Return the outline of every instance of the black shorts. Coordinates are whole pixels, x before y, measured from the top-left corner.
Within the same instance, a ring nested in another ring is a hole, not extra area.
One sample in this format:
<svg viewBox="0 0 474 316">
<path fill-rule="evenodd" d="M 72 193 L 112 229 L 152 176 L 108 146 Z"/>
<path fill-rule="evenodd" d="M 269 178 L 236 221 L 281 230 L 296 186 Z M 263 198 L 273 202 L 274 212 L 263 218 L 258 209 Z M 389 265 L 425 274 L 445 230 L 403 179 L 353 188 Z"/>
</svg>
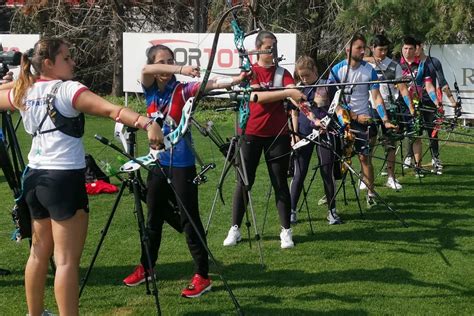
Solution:
<svg viewBox="0 0 474 316">
<path fill-rule="evenodd" d="M 56 221 L 66 220 L 74 216 L 77 210 L 82 209 L 89 213 L 88 204 L 88 198 L 85 186 L 85 178 L 84 169 L 76 170 L 53 170 L 29 169 L 24 177 L 23 184 L 23 194 L 30 211 L 32 219 L 42 219 L 50 217 Z"/>
<path fill-rule="evenodd" d="M 353 132 L 356 138 L 354 144 L 354 148 L 356 153 L 364 155 L 370 155 L 370 139 L 377 136 L 377 126 L 375 123 L 367 124 L 361 124 L 355 121 L 351 121 L 350 128 L 355 131 Z"/>
</svg>

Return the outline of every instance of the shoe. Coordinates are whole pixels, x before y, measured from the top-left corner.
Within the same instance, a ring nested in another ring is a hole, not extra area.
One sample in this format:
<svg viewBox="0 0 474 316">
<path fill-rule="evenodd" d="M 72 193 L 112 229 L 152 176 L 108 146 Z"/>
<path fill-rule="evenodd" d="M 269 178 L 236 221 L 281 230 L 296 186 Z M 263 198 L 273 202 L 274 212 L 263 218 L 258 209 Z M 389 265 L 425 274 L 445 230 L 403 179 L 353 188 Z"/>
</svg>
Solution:
<svg viewBox="0 0 474 316">
<path fill-rule="evenodd" d="M 424 178 L 425 176 L 423 170 L 415 169 L 415 177 L 418 178 Z"/>
<path fill-rule="evenodd" d="M 320 206 L 328 203 L 326 196 L 324 196 L 320 198 L 318 202 L 318 206 Z"/>
<path fill-rule="evenodd" d="M 394 190 L 398 190 L 397 191 L 402 189 L 402 187 L 398 180 L 392 177 L 390 177 L 387 179 L 386 186 Z"/>
<path fill-rule="evenodd" d="M 241 235 L 239 228 L 237 225 L 233 225 L 229 230 L 228 234 L 223 243 L 224 246 L 233 246 L 237 244 L 237 242 L 241 241 L 242 238 Z"/>
<path fill-rule="evenodd" d="M 282 228 L 280 235 L 281 243 L 281 248 L 284 249 L 292 248 L 294 247 L 294 243 L 292 239 L 292 229 L 290 228 L 286 229 Z"/>
<path fill-rule="evenodd" d="M 183 290 L 181 294 L 183 297 L 190 298 L 195 298 L 200 296 L 206 292 L 210 291 L 212 287 L 211 281 L 209 277 L 207 279 L 196 273 L 193 277 L 189 285 L 184 289 Z"/>
<path fill-rule="evenodd" d="M 297 222 L 297 212 L 295 211 L 291 211 L 290 216 L 290 223 L 292 224 L 296 224 Z"/>
<path fill-rule="evenodd" d="M 433 168 L 438 169 L 443 169 L 443 166 L 441 160 L 438 158 L 433 158 L 432 160 L 432 164 Z"/>
<path fill-rule="evenodd" d="M 145 271 L 144 266 L 141 264 L 139 264 L 132 273 L 123 280 L 123 283 L 127 286 L 131 287 L 136 286 L 144 282 L 145 282 Z M 151 275 L 149 275 L 147 280 L 151 281 Z"/>
<path fill-rule="evenodd" d="M 336 209 L 331 209 L 333 210 L 328 210 L 327 220 L 329 225 L 342 224 L 342 221 L 338 215 Z"/>
<path fill-rule="evenodd" d="M 373 206 L 377 205 L 377 203 L 375 199 L 377 197 L 374 195 L 369 195 L 368 193 L 367 198 L 367 204 L 368 208 L 372 208 Z"/>
<path fill-rule="evenodd" d="M 363 181 L 359 180 L 360 184 L 359 182 L 359 189 L 360 191 L 365 190 L 367 190 L 367 186 L 366 185 Z"/>
<path fill-rule="evenodd" d="M 432 164 L 433 168 L 431 172 L 436 174 L 437 175 L 442 175 L 442 172 L 443 166 L 439 158 L 433 158 L 432 160 Z"/>
<path fill-rule="evenodd" d="M 387 168 L 386 167 L 380 172 L 380 176 L 388 176 Z"/>
<path fill-rule="evenodd" d="M 412 161 L 412 157 L 408 156 L 404 159 L 404 162 L 403 169 L 409 169 L 411 166 Z"/>
</svg>

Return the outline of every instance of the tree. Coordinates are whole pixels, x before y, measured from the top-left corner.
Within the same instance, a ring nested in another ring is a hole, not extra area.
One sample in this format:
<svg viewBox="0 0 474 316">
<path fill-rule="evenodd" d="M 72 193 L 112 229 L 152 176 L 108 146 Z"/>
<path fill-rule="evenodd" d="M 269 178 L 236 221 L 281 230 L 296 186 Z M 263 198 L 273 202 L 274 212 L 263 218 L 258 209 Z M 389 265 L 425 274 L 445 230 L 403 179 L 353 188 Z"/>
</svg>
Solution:
<svg viewBox="0 0 474 316">
<path fill-rule="evenodd" d="M 474 39 L 474 3 L 470 0 L 436 0 L 414 1 L 374 0 L 358 1 L 346 0 L 341 2 L 341 11 L 337 18 L 337 24 L 350 30 L 366 25 L 368 35 L 384 32 L 393 41 L 397 43 L 406 35 L 411 35 L 432 43 L 443 44 L 471 43 Z"/>
<path fill-rule="evenodd" d="M 122 32 L 144 32 L 163 31 L 188 32 L 192 30 L 192 12 L 193 6 L 186 1 L 169 1 L 161 0 L 147 1 L 113 0 L 78 1 L 80 5 L 59 0 L 43 0 L 41 1 L 31 1 L 24 7 L 14 9 L 11 25 L 11 33 L 38 33 L 44 36 L 61 36 L 69 40 L 73 45 L 73 50 L 78 70 L 76 74 L 79 80 L 83 82 L 96 91 L 118 95 L 122 93 L 122 76 L 121 72 L 122 52 Z"/>
</svg>

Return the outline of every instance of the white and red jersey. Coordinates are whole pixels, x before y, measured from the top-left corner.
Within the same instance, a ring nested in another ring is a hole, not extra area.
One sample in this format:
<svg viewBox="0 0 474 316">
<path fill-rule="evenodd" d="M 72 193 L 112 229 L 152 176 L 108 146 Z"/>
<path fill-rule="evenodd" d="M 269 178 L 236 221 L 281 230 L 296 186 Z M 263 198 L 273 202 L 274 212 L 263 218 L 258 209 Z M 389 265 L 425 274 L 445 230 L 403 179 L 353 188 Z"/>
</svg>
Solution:
<svg viewBox="0 0 474 316">
<path fill-rule="evenodd" d="M 287 120 L 288 118 L 284 107 L 283 100 L 274 102 L 262 104 L 263 103 L 250 102 L 250 114 L 245 133 L 249 135 L 253 135 L 263 137 L 270 137 L 279 135 L 280 131 L 283 134 L 288 134 Z M 276 68 L 275 66 L 268 67 L 264 67 L 254 64 L 252 70 L 254 77 L 251 82 L 252 85 L 258 85 L 263 88 L 273 87 Z M 286 69 L 283 74 L 282 85 L 283 87 L 294 84 L 294 79 Z"/>
<path fill-rule="evenodd" d="M 58 130 L 50 132 L 36 135 L 32 140 L 32 145 L 28 157 L 28 167 L 35 169 L 69 170 L 85 168 L 85 153 L 81 138 L 77 138 L 69 136 Z M 48 94 L 59 80 L 39 80 L 28 89 L 24 99 L 25 109 L 20 111 L 26 132 L 32 135 L 36 133 L 41 122 L 46 115 L 46 118 L 41 129 L 45 131 L 56 128 L 47 113 L 47 107 L 46 98 Z M 88 88 L 76 81 L 64 81 L 60 86 L 56 94 L 54 105 L 61 114 L 66 117 L 76 117 L 81 113 L 74 108 L 75 101 L 80 94 Z M 9 95 L 10 103 L 13 99 L 13 90 L 10 90 Z"/>
</svg>

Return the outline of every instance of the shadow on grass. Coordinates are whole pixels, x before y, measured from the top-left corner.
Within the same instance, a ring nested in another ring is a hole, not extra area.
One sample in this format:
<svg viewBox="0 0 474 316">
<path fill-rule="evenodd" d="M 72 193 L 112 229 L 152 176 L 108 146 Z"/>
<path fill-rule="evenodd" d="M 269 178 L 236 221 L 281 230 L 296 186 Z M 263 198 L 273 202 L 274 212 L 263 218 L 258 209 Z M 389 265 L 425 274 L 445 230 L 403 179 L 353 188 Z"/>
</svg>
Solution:
<svg viewBox="0 0 474 316">
<path fill-rule="evenodd" d="M 9 270 L 11 274 L 5 275 L 1 275 L 0 278 L 0 288 L 9 287 L 14 287 L 18 286 L 20 287 L 24 286 L 24 271 L 15 269 L 16 270 Z"/>
<path fill-rule="evenodd" d="M 398 228 L 394 215 L 379 207 L 377 210 L 364 211 L 364 218 L 361 219 L 358 212 L 354 211 L 350 213 L 342 213 L 341 215 L 346 223 L 345 225 L 363 225 L 364 222 L 370 223 L 375 221 L 378 224 L 369 224 L 365 227 L 360 228 L 356 227 L 349 230 L 345 229 L 337 229 L 337 225 L 334 229 L 319 231 L 316 227 L 315 234 L 300 235 L 296 233 L 293 240 L 297 243 L 305 243 L 309 242 L 341 240 L 371 242 L 405 242 L 407 245 L 422 246 L 422 250 L 412 252 L 403 247 L 396 251 L 408 253 L 425 254 L 428 252 L 436 252 L 448 266 L 452 266 L 449 259 L 442 251 L 449 250 L 457 250 L 462 251 L 457 239 L 461 237 L 469 237 L 473 235 L 472 225 L 468 224 L 473 222 L 474 216 L 466 214 L 458 214 L 437 212 L 418 210 L 402 211 L 401 207 L 399 213 L 410 226 L 408 229 L 402 227 Z M 454 198 L 447 197 L 443 202 L 453 205 Z M 396 223 L 387 224 L 391 216 Z M 309 220 L 303 219 L 298 223 L 301 225 Z M 266 239 L 277 239 L 277 237 L 266 237 Z M 416 201 L 415 196 L 408 200 Z M 467 197 L 463 200 L 468 201 L 472 199 Z M 461 227 L 463 223 L 465 228 Z"/>
<path fill-rule="evenodd" d="M 410 272 L 401 268 L 359 269 L 352 269 L 328 271 L 309 273 L 300 270 L 290 269 L 282 269 L 263 272 L 258 264 L 237 263 L 223 267 L 225 277 L 234 292 L 245 313 L 251 315 L 312 315 L 316 314 L 329 315 L 347 314 L 360 315 L 367 315 L 365 311 L 359 308 L 353 309 L 337 309 L 330 311 L 324 311 L 290 308 L 285 306 L 284 301 L 289 299 L 299 301 L 303 304 L 310 301 L 317 307 L 318 301 L 325 301 L 329 300 L 342 303 L 356 304 L 364 300 L 367 294 L 339 295 L 334 292 L 320 291 L 313 291 L 291 297 L 284 296 L 286 291 L 279 292 L 274 295 L 253 295 L 246 302 L 245 295 L 252 295 L 247 291 L 258 292 L 259 288 L 264 289 L 272 288 L 277 284 L 279 288 L 303 289 L 310 286 L 316 286 L 346 284 L 365 282 L 376 284 L 381 283 L 396 285 L 416 287 L 420 289 L 419 293 L 426 293 L 423 289 L 444 290 L 442 294 L 435 294 L 434 297 L 457 296 L 474 296 L 473 291 L 460 284 L 454 286 L 437 282 L 430 282 L 419 280 Z M 112 267 L 97 267 L 88 283 L 92 286 L 115 285 L 121 286 L 121 277 L 133 270 L 133 266 L 116 266 Z M 160 286 L 161 281 L 172 280 L 180 280 L 184 277 L 181 271 L 188 271 L 190 267 L 189 262 L 177 262 L 173 263 L 161 264 L 156 268 Z M 229 304 L 224 304 L 221 312 L 198 312 L 186 313 L 186 315 L 220 315 L 224 312 L 228 312 Z M 225 289 L 217 275 L 213 274 L 214 283 L 213 292 L 225 293 Z M 282 308 L 265 308 L 258 306 L 268 304 L 280 304 Z M 211 265 L 211 274 L 215 271 Z M 239 297 L 242 292 L 247 294 Z M 84 293 L 87 293 L 87 285 Z M 86 271 L 82 269 L 82 274 Z"/>
<path fill-rule="evenodd" d="M 324 271 L 316 273 L 308 273 L 301 270 L 280 269 L 263 272 L 259 264 L 235 263 L 223 267 L 224 275 L 232 288 L 245 288 L 254 289 L 260 287 L 274 287 L 277 281 L 279 287 L 303 287 L 328 284 L 339 284 L 357 282 L 369 282 L 416 286 L 422 288 L 442 289 L 463 295 L 466 291 L 450 285 L 417 280 L 412 273 L 404 269 L 387 267 L 378 269 L 351 269 L 336 271 Z M 122 285 L 122 278 L 133 270 L 134 266 L 115 266 L 109 267 L 99 266 L 94 269 L 87 285 Z M 190 277 L 182 272 L 190 270 L 190 262 L 177 262 L 158 265 L 156 272 L 158 281 L 164 281 L 188 279 Z M 335 299 L 352 303 L 355 299 L 324 292 L 326 296 L 320 296 L 315 293 L 311 295 L 318 299 Z M 261 298 L 269 303 L 275 302 L 275 297 L 265 296 Z M 215 266 L 211 265 L 211 273 L 215 282 L 219 279 L 214 270 Z M 224 286 L 220 282 L 214 285 L 213 290 L 224 290 Z M 298 298 L 303 301 L 309 299 L 305 295 Z M 81 276 L 87 271 L 82 267 Z"/>
<path fill-rule="evenodd" d="M 368 315 L 368 312 L 364 311 L 360 309 L 335 309 L 331 311 L 322 311 L 314 310 L 310 311 L 306 310 L 291 308 L 285 308 L 283 307 L 279 309 L 275 308 L 260 308 L 251 306 L 253 307 L 244 308 L 244 313 L 251 315 L 301 315 L 354 315 L 359 316 Z M 216 312 L 192 312 L 188 313 L 184 313 L 183 315 L 222 315 L 222 313 Z"/>
</svg>

